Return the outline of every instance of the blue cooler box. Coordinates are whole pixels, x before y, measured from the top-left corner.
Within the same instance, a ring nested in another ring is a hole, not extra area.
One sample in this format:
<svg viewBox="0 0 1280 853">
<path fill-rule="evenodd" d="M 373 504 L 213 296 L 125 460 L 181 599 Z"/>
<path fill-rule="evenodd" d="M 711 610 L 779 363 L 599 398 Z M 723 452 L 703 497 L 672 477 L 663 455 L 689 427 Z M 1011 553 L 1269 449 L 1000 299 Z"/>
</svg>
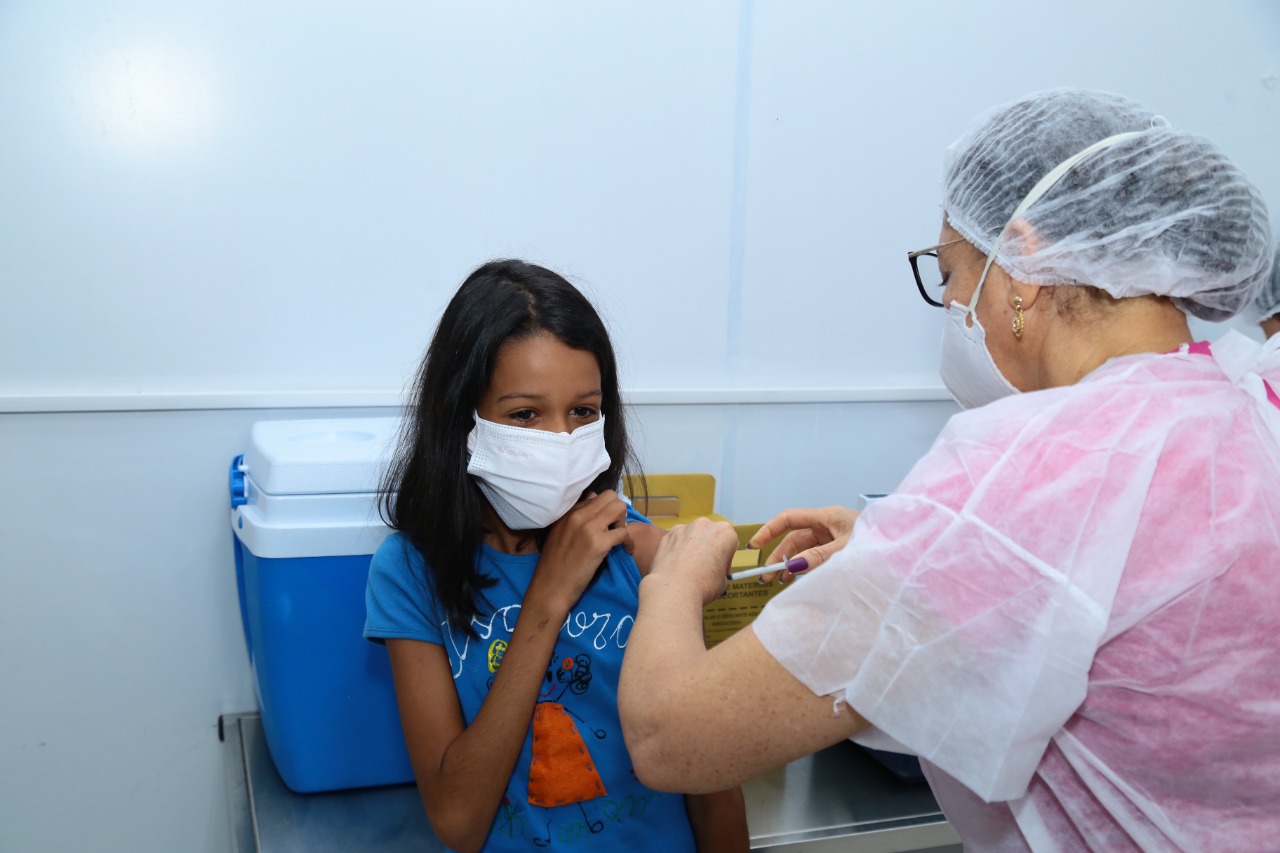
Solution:
<svg viewBox="0 0 1280 853">
<path fill-rule="evenodd" d="M 231 521 L 242 618 L 268 749 L 287 787 L 301 793 L 408 782 L 413 778 L 398 715 L 388 656 L 385 649 L 363 639 L 365 590 L 371 556 L 390 531 L 379 518 L 376 489 L 400 427 L 398 418 L 258 422 L 252 428 L 249 449 L 230 464 Z"/>
</svg>

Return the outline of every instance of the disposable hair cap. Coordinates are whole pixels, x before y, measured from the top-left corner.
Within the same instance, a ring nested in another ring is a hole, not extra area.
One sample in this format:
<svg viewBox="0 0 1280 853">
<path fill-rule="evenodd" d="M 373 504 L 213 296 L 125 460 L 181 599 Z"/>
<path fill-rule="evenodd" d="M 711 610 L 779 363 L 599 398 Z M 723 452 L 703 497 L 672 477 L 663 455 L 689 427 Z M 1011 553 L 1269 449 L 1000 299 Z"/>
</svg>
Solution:
<svg viewBox="0 0 1280 853">
<path fill-rule="evenodd" d="M 1169 296 L 1183 312 L 1211 321 L 1227 320 L 1250 305 L 1266 282 L 1272 263 L 1271 229 L 1263 197 L 1245 175 L 1207 139 L 1175 128 L 1145 106 L 1118 95 L 1091 90 L 1057 89 L 1030 95 L 988 112 L 948 148 L 944 169 L 943 208 L 950 226 L 1017 280 L 1039 285 L 1086 284 L 1120 298 L 1149 294 Z M 1047 190 L 1036 185 L 1057 168 L 1101 141 L 1108 140 L 1069 166 Z M 1044 192 L 1014 216 L 1034 188 Z M 1029 227 L 1007 228 L 1013 220 Z"/>
<path fill-rule="evenodd" d="M 1257 322 L 1280 314 L 1280 239 L 1277 239 L 1276 255 L 1272 265 L 1270 276 L 1265 280 L 1253 304 L 1253 312 Z"/>
</svg>

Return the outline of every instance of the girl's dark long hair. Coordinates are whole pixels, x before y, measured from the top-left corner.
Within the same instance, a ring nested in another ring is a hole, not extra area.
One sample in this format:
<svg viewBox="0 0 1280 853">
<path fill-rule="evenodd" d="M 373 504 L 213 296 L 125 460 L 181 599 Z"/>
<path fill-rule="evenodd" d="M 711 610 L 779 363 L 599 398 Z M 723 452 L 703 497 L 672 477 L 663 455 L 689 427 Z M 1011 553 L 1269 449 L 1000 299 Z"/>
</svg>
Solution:
<svg viewBox="0 0 1280 853">
<path fill-rule="evenodd" d="M 393 460 L 382 482 L 381 515 L 392 528 L 400 531 L 427 561 L 428 577 L 449 622 L 475 636 L 471 621 L 478 611 L 477 594 L 495 581 L 477 570 L 478 551 L 484 535 L 486 499 L 468 474 L 466 440 L 474 425 L 473 415 L 492 378 L 499 349 L 506 342 L 548 332 L 569 347 L 594 353 L 600 366 L 605 445 L 612 464 L 588 488 L 598 493 L 617 488 L 624 471 L 636 471 L 619 388 L 616 358 L 603 322 L 588 300 L 561 276 L 542 267 L 517 260 L 494 260 L 479 267 L 468 276 L 445 309 L 417 374 L 410 406 Z"/>
</svg>

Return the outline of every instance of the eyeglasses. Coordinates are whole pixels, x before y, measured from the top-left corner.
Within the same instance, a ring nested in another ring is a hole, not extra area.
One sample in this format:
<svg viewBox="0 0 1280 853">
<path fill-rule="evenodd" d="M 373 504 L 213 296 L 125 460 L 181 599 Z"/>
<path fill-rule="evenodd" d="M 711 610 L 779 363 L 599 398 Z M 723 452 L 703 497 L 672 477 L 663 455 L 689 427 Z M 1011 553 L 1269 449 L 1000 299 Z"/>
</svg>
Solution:
<svg viewBox="0 0 1280 853">
<path fill-rule="evenodd" d="M 944 284 L 939 267 L 937 251 L 941 248 L 963 241 L 963 237 L 939 244 L 923 249 L 906 253 L 912 270 L 919 293 L 928 304 L 935 307 L 945 307 L 943 303 L 933 298 L 930 294 L 925 282 L 929 281 L 929 286 L 940 290 Z"/>
</svg>

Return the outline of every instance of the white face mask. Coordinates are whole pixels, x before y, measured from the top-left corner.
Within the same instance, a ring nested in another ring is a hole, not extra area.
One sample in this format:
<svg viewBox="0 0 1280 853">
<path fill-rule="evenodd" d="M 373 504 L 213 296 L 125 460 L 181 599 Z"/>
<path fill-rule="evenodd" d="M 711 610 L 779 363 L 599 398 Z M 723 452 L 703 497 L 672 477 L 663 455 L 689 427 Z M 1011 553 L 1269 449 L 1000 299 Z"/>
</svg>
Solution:
<svg viewBox="0 0 1280 853">
<path fill-rule="evenodd" d="M 481 419 L 477 413 L 474 428 L 466 440 L 470 456 L 467 470 L 504 523 L 512 530 L 543 529 L 561 518 L 580 498 L 582 493 L 595 478 L 609 468 L 611 461 L 604 443 L 604 417 L 571 433 L 554 433 L 535 429 L 499 424 Z"/>
<path fill-rule="evenodd" d="M 1000 398 L 1020 392 L 1003 376 L 986 346 L 985 332 L 971 306 L 953 300 L 946 308 L 947 317 L 942 334 L 940 374 L 945 386 L 960 405 L 967 409 L 981 406 Z M 972 307 L 976 307 L 982 284 L 981 278 L 971 302 Z M 972 313 L 972 325 L 966 324 L 966 317 Z"/>
</svg>

